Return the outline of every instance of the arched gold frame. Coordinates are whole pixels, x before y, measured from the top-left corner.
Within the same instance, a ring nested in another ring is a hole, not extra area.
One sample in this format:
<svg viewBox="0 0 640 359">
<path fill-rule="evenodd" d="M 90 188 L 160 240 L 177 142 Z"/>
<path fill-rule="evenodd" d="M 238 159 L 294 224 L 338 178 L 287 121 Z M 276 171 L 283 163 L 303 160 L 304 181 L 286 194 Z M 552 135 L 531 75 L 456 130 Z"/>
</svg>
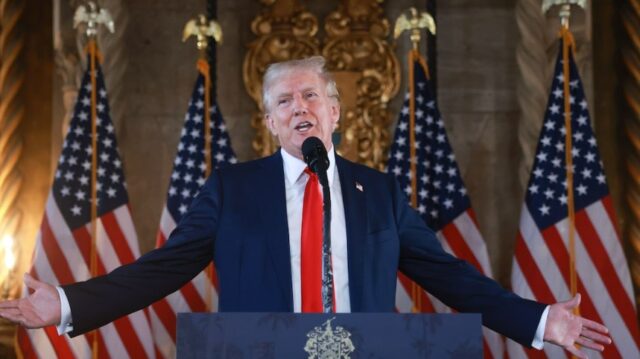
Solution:
<svg viewBox="0 0 640 359">
<path fill-rule="evenodd" d="M 388 101 L 398 92 L 400 80 L 400 68 L 397 58 L 386 40 L 389 34 L 389 24 L 378 1 L 374 0 L 342 0 L 337 9 L 329 14 L 325 20 L 325 36 L 322 48 L 317 38 L 318 20 L 295 0 L 262 0 L 266 9 L 252 22 L 252 31 L 259 37 L 249 47 L 244 63 L 243 74 L 246 89 L 258 106 L 258 112 L 252 117 L 252 125 L 256 130 L 256 136 L 253 142 L 254 149 L 260 157 L 274 152 L 277 144 L 263 124 L 261 86 L 262 76 L 269 63 L 321 54 L 327 59 L 327 67 L 334 73 L 341 96 L 342 117 L 335 136 L 340 154 L 352 160 L 379 169 L 384 168 L 390 140 L 389 131 L 391 116 L 387 108 Z"/>
</svg>

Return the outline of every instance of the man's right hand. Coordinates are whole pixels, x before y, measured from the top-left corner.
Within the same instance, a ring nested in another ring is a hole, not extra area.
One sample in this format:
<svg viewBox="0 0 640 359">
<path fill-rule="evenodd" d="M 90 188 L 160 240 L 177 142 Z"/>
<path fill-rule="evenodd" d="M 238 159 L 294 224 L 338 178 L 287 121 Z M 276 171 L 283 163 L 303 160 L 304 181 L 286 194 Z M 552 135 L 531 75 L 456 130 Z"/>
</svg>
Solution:
<svg viewBox="0 0 640 359">
<path fill-rule="evenodd" d="M 40 328 L 51 325 L 59 325 L 61 318 L 61 302 L 57 291 L 55 287 L 47 283 L 39 281 L 28 274 L 24 274 L 24 283 L 29 289 L 29 295 L 25 298 L 18 299 L 0 302 L 0 316 L 27 328 Z"/>
</svg>

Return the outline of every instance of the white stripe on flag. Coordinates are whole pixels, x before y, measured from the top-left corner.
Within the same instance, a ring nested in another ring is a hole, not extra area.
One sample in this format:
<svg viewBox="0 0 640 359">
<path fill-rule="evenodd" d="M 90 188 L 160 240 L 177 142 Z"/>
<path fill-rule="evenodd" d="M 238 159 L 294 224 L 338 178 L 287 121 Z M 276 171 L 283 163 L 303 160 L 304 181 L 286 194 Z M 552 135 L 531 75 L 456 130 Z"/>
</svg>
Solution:
<svg viewBox="0 0 640 359">
<path fill-rule="evenodd" d="M 399 279 L 396 279 L 396 292 L 395 301 L 397 310 L 402 313 L 410 313 L 413 307 L 413 303 L 409 295 L 408 295 Z"/>
<path fill-rule="evenodd" d="M 36 329 L 34 330 L 26 330 L 27 336 L 31 343 L 32 347 L 42 358 L 55 358 L 56 356 L 55 351 L 48 337 L 43 329 Z"/>
<path fill-rule="evenodd" d="M 635 302 L 633 293 L 632 282 L 624 253 L 617 233 L 601 200 L 596 202 L 585 209 L 590 220 L 593 224 L 594 228 L 600 239 L 606 239 L 601 241 L 607 252 L 607 255 L 614 267 L 628 296 L 635 309 Z"/>
<path fill-rule="evenodd" d="M 79 281 L 90 278 L 89 269 L 81 252 L 71 231 L 59 210 L 57 204 L 51 195 L 47 203 L 45 215 L 42 221 L 47 221 L 55 240 L 63 253 L 68 265 L 71 270 L 74 280 Z M 41 241 L 37 241 L 38 245 L 42 245 Z M 34 263 L 37 263 L 37 259 L 34 259 Z"/>
<path fill-rule="evenodd" d="M 122 339 L 116 329 L 113 322 L 99 328 L 99 330 L 105 343 L 105 349 L 109 354 L 111 358 L 128 358 L 130 357 L 128 353 L 125 349 L 125 346 Z"/>
<path fill-rule="evenodd" d="M 557 302 L 561 298 L 570 298 L 570 291 L 563 279 L 561 272 L 552 254 L 547 246 L 532 217 L 525 204 L 522 211 L 520 223 L 520 232 L 527 250 L 543 276 L 543 279 L 551 289 Z"/>
<path fill-rule="evenodd" d="M 485 275 L 492 278 L 492 271 L 485 242 L 475 223 L 469 215 L 468 211 L 464 211 L 461 215 L 456 218 L 453 222 L 471 250 L 474 257 L 480 264 Z"/>
<path fill-rule="evenodd" d="M 125 238 L 134 257 L 136 258 L 140 256 L 140 253 L 137 236 L 128 205 L 124 205 L 119 207 L 114 210 L 114 214 L 118 224 Z"/>
<path fill-rule="evenodd" d="M 137 335 L 146 353 L 148 358 L 154 358 L 153 341 L 153 337 L 147 316 L 143 309 L 128 315 L 128 317 L 133 327 L 134 331 Z"/>
<path fill-rule="evenodd" d="M 155 344 L 159 352 L 166 358 L 175 358 L 175 346 L 172 339 L 170 335 L 167 331 L 154 310 L 150 310 L 150 316 Z"/>
<path fill-rule="evenodd" d="M 169 238 L 169 236 L 176 226 L 176 224 L 173 218 L 165 205 L 161 216 L 160 225 L 160 230 L 163 235 L 165 239 L 165 240 Z"/>
</svg>

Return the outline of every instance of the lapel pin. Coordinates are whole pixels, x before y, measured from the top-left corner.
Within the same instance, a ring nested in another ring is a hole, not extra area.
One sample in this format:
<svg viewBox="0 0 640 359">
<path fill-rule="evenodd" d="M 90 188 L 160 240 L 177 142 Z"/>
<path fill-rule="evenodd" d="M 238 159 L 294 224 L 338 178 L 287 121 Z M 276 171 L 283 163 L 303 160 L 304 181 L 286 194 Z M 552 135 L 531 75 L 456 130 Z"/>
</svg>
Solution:
<svg viewBox="0 0 640 359">
<path fill-rule="evenodd" d="M 358 182 L 356 182 L 355 185 L 356 189 L 360 191 L 361 192 L 363 192 L 363 186 Z"/>
</svg>

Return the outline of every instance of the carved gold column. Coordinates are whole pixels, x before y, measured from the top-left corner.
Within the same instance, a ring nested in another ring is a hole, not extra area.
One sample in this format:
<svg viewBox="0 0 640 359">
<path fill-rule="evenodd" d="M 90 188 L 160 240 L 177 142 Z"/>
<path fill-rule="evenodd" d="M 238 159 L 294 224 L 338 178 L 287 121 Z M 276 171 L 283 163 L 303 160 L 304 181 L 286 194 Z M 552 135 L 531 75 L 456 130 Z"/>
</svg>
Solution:
<svg viewBox="0 0 640 359">
<path fill-rule="evenodd" d="M 22 144 L 18 130 L 20 124 L 24 116 L 24 104 L 20 94 L 24 78 L 24 71 L 22 67 L 20 58 L 24 44 L 23 33 L 19 26 L 25 4 L 23 0 L 0 0 L 0 237 L 5 234 L 14 235 L 19 225 L 21 214 L 15 207 L 17 196 L 21 186 L 21 177 L 18 171 L 17 166 L 22 150 Z"/>
<path fill-rule="evenodd" d="M 630 245 L 629 257 L 631 273 L 637 294 L 640 287 L 640 0 L 626 0 L 621 9 L 623 27 L 627 36 L 622 45 L 622 57 L 625 69 L 625 74 L 622 78 L 624 98 L 628 108 L 628 113 L 626 117 L 625 130 L 630 145 L 628 149 L 626 159 L 627 185 L 625 197 L 629 211 L 627 218 L 625 231 Z M 640 295 L 636 295 L 636 302 L 640 301 Z"/>
<path fill-rule="evenodd" d="M 317 19 L 310 13 L 296 0 L 260 0 L 265 6 L 261 14 L 254 19 L 251 25 L 252 32 L 259 37 L 250 44 L 243 65 L 243 79 L 248 93 L 258 105 L 258 110 L 252 117 L 252 127 L 256 129 L 256 136 L 253 142 L 253 148 L 259 157 L 270 154 L 276 149 L 276 143 L 264 124 L 262 102 L 262 77 L 268 65 L 275 62 L 306 57 L 319 53 L 319 43 L 315 36 L 318 29 Z"/>
<path fill-rule="evenodd" d="M 335 74 L 342 97 L 342 115 L 338 131 L 340 138 L 338 150 L 346 157 L 354 161 L 382 170 L 386 163 L 387 153 L 390 141 L 389 128 L 392 116 L 387 109 L 388 102 L 398 92 L 400 80 L 400 68 L 394 52 L 387 42 L 389 31 L 389 23 L 378 0 L 342 0 L 337 9 L 325 19 L 326 38 L 322 53 L 327 60 L 327 66 Z"/>
</svg>

